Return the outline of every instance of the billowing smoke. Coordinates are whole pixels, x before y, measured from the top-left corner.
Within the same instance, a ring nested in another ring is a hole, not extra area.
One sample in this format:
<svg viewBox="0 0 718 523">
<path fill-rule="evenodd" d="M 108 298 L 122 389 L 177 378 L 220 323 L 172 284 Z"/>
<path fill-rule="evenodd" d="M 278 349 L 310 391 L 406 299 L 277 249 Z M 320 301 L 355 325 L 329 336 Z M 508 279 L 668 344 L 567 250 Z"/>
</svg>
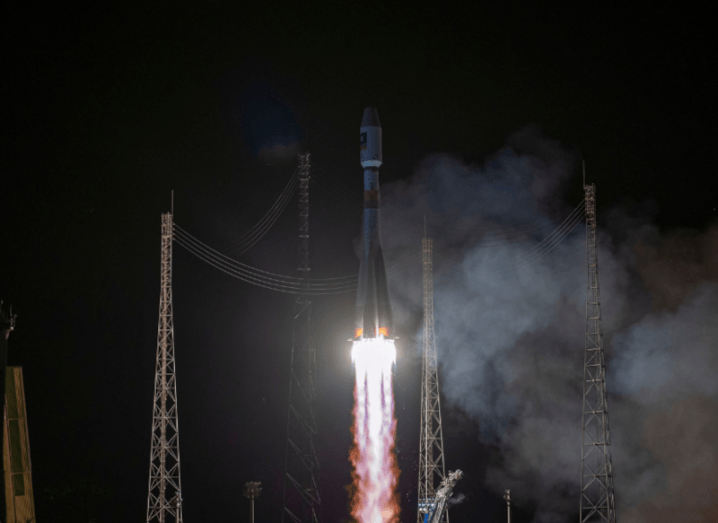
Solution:
<svg viewBox="0 0 718 523">
<path fill-rule="evenodd" d="M 466 498 L 464 494 L 460 493 L 448 499 L 448 506 L 452 506 L 460 504 L 464 502 Z"/>
<path fill-rule="evenodd" d="M 421 311 L 421 269 L 417 261 L 424 216 L 435 243 L 435 319 L 443 391 L 448 401 L 477 420 L 484 441 L 498 445 L 505 459 L 489 468 L 484 485 L 500 494 L 506 487 L 537 506 L 535 521 L 564 522 L 577 512 L 580 468 L 581 410 L 586 287 L 585 229 L 583 221 L 549 252 L 535 250 L 540 240 L 553 230 L 578 202 L 563 203 L 567 178 L 578 174 L 577 157 L 531 127 L 513 136 L 508 146 L 479 168 L 445 155 L 426 158 L 411 180 L 385 188 L 383 237 L 392 276 L 392 296 L 397 320 L 415 331 Z M 652 225 L 650 204 L 627 211 L 615 209 L 602 212 L 599 186 L 599 266 L 603 327 L 607 358 L 611 437 L 618 516 L 624 523 L 677 521 L 701 523 L 718 520 L 718 342 L 718 226 L 703 233 L 676 232 L 664 236 Z"/>
</svg>

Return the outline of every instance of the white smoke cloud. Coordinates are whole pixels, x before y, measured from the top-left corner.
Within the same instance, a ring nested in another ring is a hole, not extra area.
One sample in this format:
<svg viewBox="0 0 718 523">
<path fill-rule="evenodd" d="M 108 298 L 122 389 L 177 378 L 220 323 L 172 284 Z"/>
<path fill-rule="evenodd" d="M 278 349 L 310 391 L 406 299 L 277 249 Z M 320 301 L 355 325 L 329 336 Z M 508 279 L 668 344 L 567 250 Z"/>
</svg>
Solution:
<svg viewBox="0 0 718 523">
<path fill-rule="evenodd" d="M 465 501 L 466 498 L 463 493 L 460 493 L 448 499 L 448 505 L 452 506 L 460 504 Z"/>
<path fill-rule="evenodd" d="M 509 487 L 537 506 L 535 521 L 564 522 L 577 512 L 580 462 L 582 377 L 586 287 L 585 228 L 582 224 L 558 246 L 531 266 L 511 268 L 519 258 L 533 251 L 539 240 L 560 223 L 554 213 L 569 214 L 571 207 L 561 204 L 566 179 L 576 171 L 576 157 L 530 127 L 517 134 L 506 148 L 479 168 L 447 156 L 433 156 L 420 165 L 413 179 L 386 188 L 384 242 L 389 262 L 413 256 L 418 262 L 395 273 L 390 280 L 398 322 L 416 328 L 422 308 L 419 243 L 424 215 L 435 240 L 435 320 L 444 395 L 480 423 L 482 438 L 501 447 L 504 460 L 487 471 L 486 487 L 498 493 Z M 718 438 L 712 437 L 718 430 L 718 323 L 718 226 L 703 234 L 683 232 L 664 236 L 651 223 L 649 206 L 635 217 L 618 210 L 600 213 L 599 259 L 603 328 L 607 358 L 611 437 L 618 517 L 634 523 L 669 521 L 662 514 L 673 514 L 673 521 L 718 521 Z"/>
</svg>

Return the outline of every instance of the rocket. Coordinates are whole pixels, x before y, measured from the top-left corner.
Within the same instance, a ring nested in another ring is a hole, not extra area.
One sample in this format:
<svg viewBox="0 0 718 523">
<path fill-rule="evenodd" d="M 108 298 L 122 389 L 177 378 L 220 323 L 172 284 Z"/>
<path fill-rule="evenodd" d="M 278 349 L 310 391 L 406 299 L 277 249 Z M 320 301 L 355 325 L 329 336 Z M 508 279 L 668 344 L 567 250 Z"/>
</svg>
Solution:
<svg viewBox="0 0 718 523">
<path fill-rule="evenodd" d="M 355 339 L 384 337 L 393 339 L 393 328 L 385 265 L 382 251 L 379 218 L 380 197 L 379 184 L 379 168 L 382 164 L 382 130 L 377 111 L 374 107 L 367 107 L 364 112 L 360 128 L 360 162 L 364 170 L 364 208 L 363 213 L 362 248 L 357 289 Z"/>
</svg>

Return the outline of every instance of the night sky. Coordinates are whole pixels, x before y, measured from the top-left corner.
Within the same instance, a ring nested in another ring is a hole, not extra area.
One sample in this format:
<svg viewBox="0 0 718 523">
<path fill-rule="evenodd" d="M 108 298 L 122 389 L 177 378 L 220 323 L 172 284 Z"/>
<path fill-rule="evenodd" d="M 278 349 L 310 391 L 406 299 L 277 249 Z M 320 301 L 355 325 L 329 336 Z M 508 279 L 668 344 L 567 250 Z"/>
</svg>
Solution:
<svg viewBox="0 0 718 523">
<path fill-rule="evenodd" d="M 9 364 L 23 366 L 38 521 L 142 521 L 146 516 L 153 383 L 160 283 L 160 214 L 170 210 L 170 191 L 174 190 L 176 224 L 231 256 L 234 241 L 261 219 L 292 176 L 298 152 L 312 154 L 310 261 L 315 278 L 356 273 L 362 193 L 357 134 L 364 106 L 376 105 L 384 129 L 384 163 L 381 174 L 389 214 L 414 228 L 385 230 L 388 263 L 415 252 L 415 263 L 392 282 L 400 333 L 396 381 L 402 523 L 415 521 L 421 363 L 415 347 L 421 320 L 420 300 L 406 288 L 421 286 L 418 224 L 428 211 L 437 243 L 437 337 L 447 397 L 443 397 L 446 467 L 467 473 L 456 489 L 465 499 L 452 508 L 452 521 L 504 521 L 503 488 L 512 488 L 516 522 L 575 520 L 579 510 L 575 487 L 559 482 L 542 492 L 536 466 L 522 473 L 511 464 L 523 456 L 511 436 L 525 430 L 541 441 L 541 426 L 521 424 L 523 385 L 505 378 L 492 354 L 476 375 L 457 371 L 462 341 L 448 333 L 450 305 L 480 317 L 484 309 L 460 280 L 481 253 L 480 237 L 442 235 L 461 216 L 464 229 L 475 223 L 504 225 L 558 215 L 557 225 L 582 199 L 580 159 L 586 160 L 587 181 L 597 184 L 602 268 L 607 356 L 619 362 L 644 334 L 694 320 L 699 333 L 717 310 L 718 268 L 715 104 L 716 80 L 714 32 L 708 13 L 668 0 L 636 10 L 574 3 L 376 3 L 254 3 L 211 1 L 193 7 L 151 3 L 140 6 L 17 4 L 3 15 L 3 144 L 0 212 L 0 296 L 19 316 L 9 340 Z M 262 481 L 264 489 L 257 506 L 257 523 L 280 521 L 293 298 L 233 280 L 174 245 L 174 314 L 185 521 L 242 521 L 250 510 L 240 491 L 246 481 Z M 695 434 L 716 426 L 716 387 L 689 391 L 686 384 L 718 379 L 714 339 L 680 366 L 709 373 L 665 377 L 672 396 L 631 389 L 638 374 L 609 369 L 617 413 L 612 423 L 617 504 L 625 522 L 661 521 L 655 500 L 664 490 L 670 507 L 704 503 L 685 498 L 693 482 L 718 492 L 718 445 L 705 443 L 697 468 L 672 474 L 672 462 L 645 436 L 654 425 L 671 447 L 691 447 L 685 431 L 669 429 L 682 418 L 709 420 Z M 325 523 L 346 521 L 353 376 L 348 351 L 354 294 L 316 298 L 314 314 L 318 356 L 320 454 Z M 571 338 L 572 370 L 562 374 L 580 392 L 564 399 L 579 413 L 584 319 L 571 308 L 585 298 L 584 244 L 580 225 L 575 237 L 547 258 L 528 300 L 525 281 L 515 295 L 523 304 L 560 287 L 561 295 L 547 301 L 574 331 L 553 333 L 557 321 L 541 319 L 500 346 L 509 359 L 542 338 L 551 347 Z M 252 250 L 236 258 L 267 271 L 295 274 L 298 219 L 294 200 L 273 228 Z M 506 209 L 471 206 L 516 168 L 517 178 L 542 182 L 530 190 L 538 209 L 528 219 L 516 211 L 522 186 L 495 194 Z M 634 444 L 646 450 L 645 467 L 620 450 L 621 435 L 638 431 Z M 663 477 L 639 492 L 621 491 L 648 470 Z M 461 398 L 486 388 L 496 391 L 489 410 Z M 579 480 L 580 443 L 576 442 L 566 476 Z M 718 509 L 708 505 L 683 521 L 705 523 Z M 667 345 L 668 369 L 687 353 Z M 552 284 L 561 257 L 574 260 Z M 665 290 L 666 277 L 681 291 Z"/>
</svg>

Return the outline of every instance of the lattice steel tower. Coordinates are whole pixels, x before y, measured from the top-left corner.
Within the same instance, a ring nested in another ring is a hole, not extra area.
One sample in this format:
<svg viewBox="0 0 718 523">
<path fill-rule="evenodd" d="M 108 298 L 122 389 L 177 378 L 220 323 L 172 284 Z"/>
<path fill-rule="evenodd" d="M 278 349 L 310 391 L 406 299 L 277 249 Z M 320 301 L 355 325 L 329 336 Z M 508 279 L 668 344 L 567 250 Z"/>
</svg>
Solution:
<svg viewBox="0 0 718 523">
<path fill-rule="evenodd" d="M 175 360 L 172 306 L 172 265 L 173 213 L 162 214 L 161 269 L 161 285 L 155 382 L 148 499 L 147 522 L 170 523 L 182 523 L 182 518 L 179 437 L 175 369 Z"/>
<path fill-rule="evenodd" d="M 419 471 L 418 506 L 417 523 L 423 523 L 428 515 L 433 512 L 436 499 L 436 490 L 445 477 L 445 470 L 438 376 L 437 351 L 435 340 L 433 306 L 433 240 L 426 235 L 426 228 L 422 242 L 424 314 L 422 391 L 421 396 L 421 425 Z M 448 523 L 448 510 L 441 520 Z"/>
<path fill-rule="evenodd" d="M 582 453 L 580 509 L 580 523 L 591 521 L 616 523 L 610 442 L 609 423 L 600 303 L 596 230 L 596 188 L 594 184 L 586 185 L 584 179 L 585 200 L 586 204 L 587 236 L 588 283 L 587 290 L 583 392 Z"/>
<path fill-rule="evenodd" d="M 307 293 L 301 293 L 295 302 L 290 377 L 289 395 L 282 520 L 297 523 L 318 523 L 321 515 L 321 500 L 318 488 L 319 466 L 316 449 L 317 430 L 315 414 L 316 394 L 316 372 L 315 349 L 311 336 L 311 302 Z M 299 215 L 300 219 L 298 261 L 298 272 L 303 284 L 303 289 L 309 290 L 309 202 L 310 154 L 299 156 Z"/>
</svg>

